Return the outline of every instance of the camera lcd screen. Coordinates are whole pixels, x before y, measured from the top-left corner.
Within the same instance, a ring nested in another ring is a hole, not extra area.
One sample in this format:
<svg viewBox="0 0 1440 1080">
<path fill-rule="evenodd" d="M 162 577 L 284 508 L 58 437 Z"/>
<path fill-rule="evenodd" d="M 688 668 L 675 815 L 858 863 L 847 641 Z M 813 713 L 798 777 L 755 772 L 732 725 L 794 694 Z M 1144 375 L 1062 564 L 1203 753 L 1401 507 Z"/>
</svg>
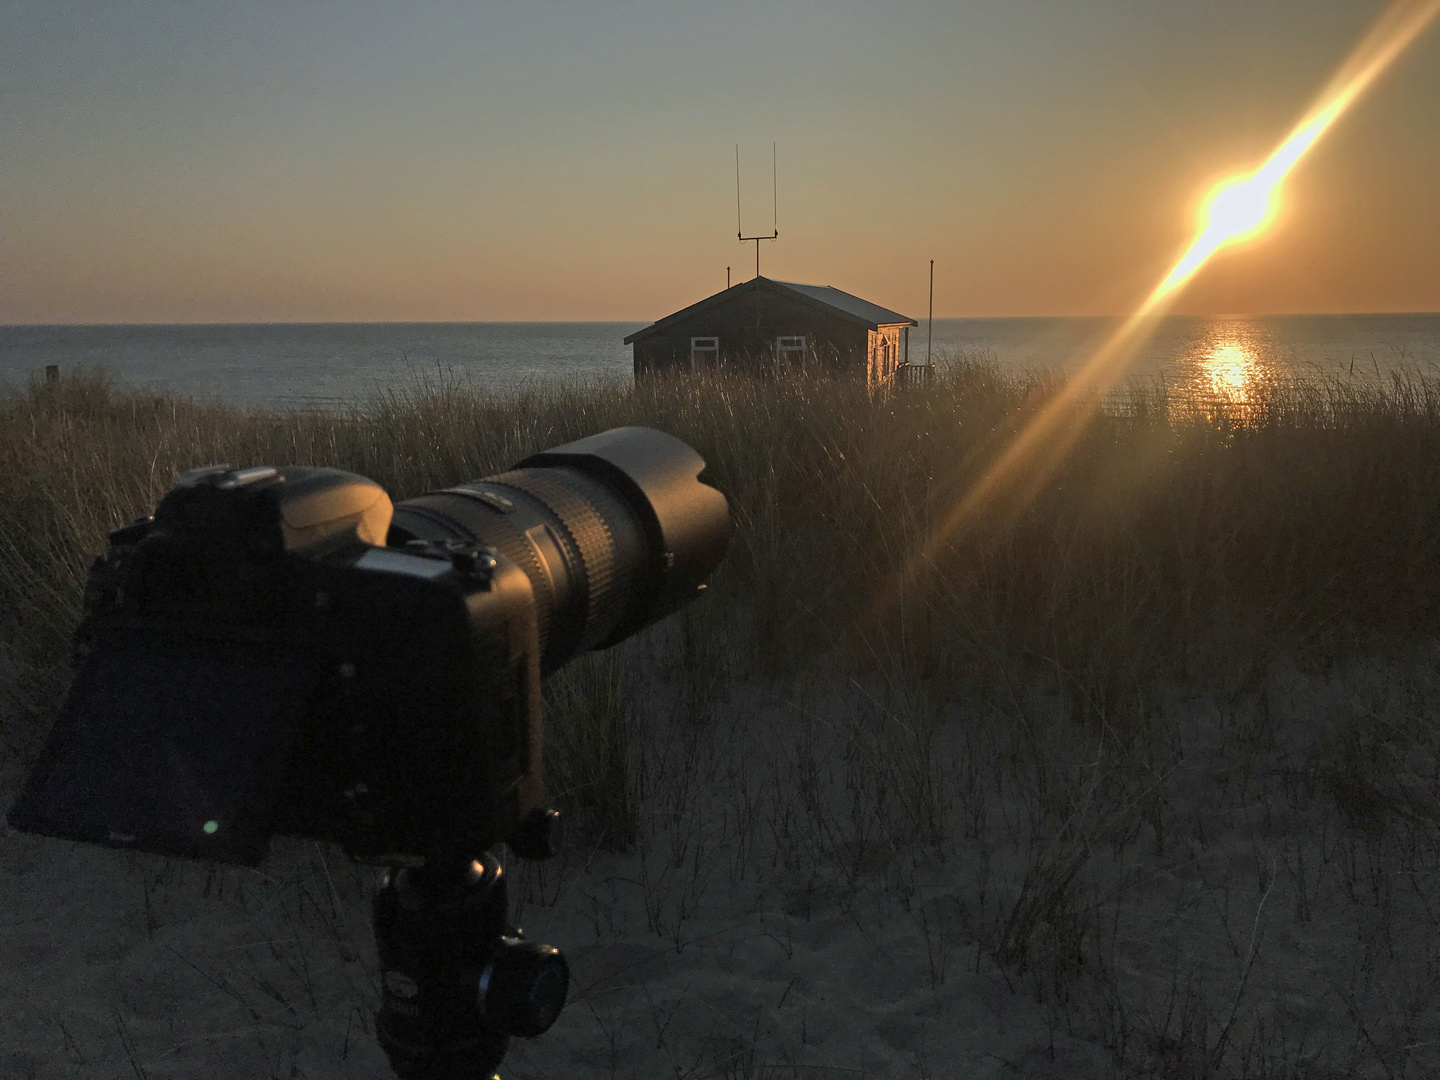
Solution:
<svg viewBox="0 0 1440 1080">
<path fill-rule="evenodd" d="M 300 665 L 284 653 L 234 641 L 182 642 L 171 636 L 138 635 L 130 641 L 109 639 L 87 658 L 23 792 L 8 815 L 16 828 L 67 838 L 148 851 L 254 864 L 265 855 L 289 751 L 295 742 L 301 715 L 319 679 L 312 665 Z"/>
</svg>

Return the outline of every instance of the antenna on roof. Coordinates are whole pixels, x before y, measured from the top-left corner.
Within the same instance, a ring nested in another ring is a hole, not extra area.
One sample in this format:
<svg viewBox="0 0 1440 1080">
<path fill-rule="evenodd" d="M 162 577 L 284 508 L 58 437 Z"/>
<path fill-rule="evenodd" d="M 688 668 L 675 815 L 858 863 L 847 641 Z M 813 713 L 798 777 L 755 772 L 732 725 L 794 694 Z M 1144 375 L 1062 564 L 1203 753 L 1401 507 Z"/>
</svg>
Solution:
<svg viewBox="0 0 1440 1080">
<path fill-rule="evenodd" d="M 760 240 L 775 240 L 778 236 L 778 208 L 776 198 L 778 191 L 778 172 L 776 162 L 776 144 L 772 141 L 772 234 L 768 235 L 745 236 L 741 216 L 740 187 L 740 164 L 738 143 L 735 148 L 736 162 L 737 200 L 737 234 L 741 243 L 756 242 L 756 278 L 760 276 L 759 272 L 760 262 L 759 258 Z"/>
</svg>

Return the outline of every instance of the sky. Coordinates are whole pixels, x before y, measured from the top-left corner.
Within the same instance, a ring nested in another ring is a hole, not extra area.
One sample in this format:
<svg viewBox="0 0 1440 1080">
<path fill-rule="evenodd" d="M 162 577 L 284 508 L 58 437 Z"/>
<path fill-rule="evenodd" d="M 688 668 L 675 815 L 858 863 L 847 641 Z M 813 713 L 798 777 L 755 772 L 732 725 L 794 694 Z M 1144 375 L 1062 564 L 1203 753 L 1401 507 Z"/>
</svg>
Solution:
<svg viewBox="0 0 1440 1080">
<path fill-rule="evenodd" d="M 1202 197 L 1221 178 L 1260 165 L 1386 5 L 1366 0 L 950 0 L 946 2 L 525 0 L 521 2 L 65 3 L 0 0 L 0 323 L 532 320 L 653 320 L 754 274 L 754 246 L 737 242 L 735 148 L 739 146 L 745 232 L 780 231 L 759 253 L 765 276 L 834 286 L 923 318 L 933 258 L 936 316 L 1100 315 L 1129 311 L 1190 242 Z M 1283 189 L 1279 219 L 1259 239 L 1222 251 L 1181 294 L 1174 310 L 1201 314 L 1440 310 L 1440 24 L 1420 38 L 1298 167 Z M 777 146 L 778 205 L 771 203 L 771 144 Z"/>
</svg>

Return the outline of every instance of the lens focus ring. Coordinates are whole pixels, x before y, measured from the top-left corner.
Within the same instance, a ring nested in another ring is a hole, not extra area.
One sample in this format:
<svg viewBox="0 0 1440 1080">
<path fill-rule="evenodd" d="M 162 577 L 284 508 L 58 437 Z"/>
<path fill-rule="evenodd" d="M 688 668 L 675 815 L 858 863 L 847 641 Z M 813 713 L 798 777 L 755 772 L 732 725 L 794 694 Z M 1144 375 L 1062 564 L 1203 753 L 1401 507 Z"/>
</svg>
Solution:
<svg viewBox="0 0 1440 1080">
<path fill-rule="evenodd" d="M 623 590 L 615 589 L 616 564 L 614 538 L 605 518 L 594 504 L 594 493 L 581 493 L 568 484 L 559 470 L 515 470 L 490 478 L 487 482 L 521 491 L 542 503 L 562 524 L 579 558 L 586 588 L 586 644 L 594 643 L 597 631 L 609 627 L 614 620 L 607 618 L 608 609 L 624 602 Z"/>
</svg>

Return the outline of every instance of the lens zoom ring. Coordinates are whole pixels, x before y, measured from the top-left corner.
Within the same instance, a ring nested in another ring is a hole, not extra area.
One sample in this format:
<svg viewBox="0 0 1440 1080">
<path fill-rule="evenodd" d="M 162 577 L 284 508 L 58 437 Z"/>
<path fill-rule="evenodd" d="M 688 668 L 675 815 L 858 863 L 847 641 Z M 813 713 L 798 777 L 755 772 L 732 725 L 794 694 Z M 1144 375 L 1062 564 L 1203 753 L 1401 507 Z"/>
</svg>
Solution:
<svg viewBox="0 0 1440 1080">
<path fill-rule="evenodd" d="M 488 482 L 520 490 L 544 504 L 562 523 L 582 564 L 586 582 L 587 619 L 584 639 L 587 644 L 595 642 L 595 630 L 610 625 L 609 610 L 624 604 L 625 597 L 616 595 L 614 539 L 606 520 L 585 495 L 566 484 L 558 470 L 527 469 L 514 471 L 490 478 Z"/>
</svg>

